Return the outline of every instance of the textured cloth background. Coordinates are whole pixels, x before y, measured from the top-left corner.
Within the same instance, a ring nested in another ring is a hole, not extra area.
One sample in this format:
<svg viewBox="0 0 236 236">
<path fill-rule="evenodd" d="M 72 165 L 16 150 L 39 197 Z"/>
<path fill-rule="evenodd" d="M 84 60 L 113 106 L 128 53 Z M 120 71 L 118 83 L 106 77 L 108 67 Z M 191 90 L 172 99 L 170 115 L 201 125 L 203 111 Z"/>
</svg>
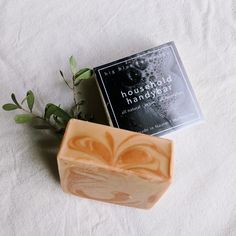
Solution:
<svg viewBox="0 0 236 236">
<path fill-rule="evenodd" d="M 174 40 L 176 44 L 205 117 L 205 123 L 164 136 L 175 140 L 176 146 L 174 180 L 170 188 L 159 202 L 150 210 L 133 209 L 84 199 L 63 193 L 59 184 L 56 161 L 56 154 L 59 143 L 52 135 L 32 129 L 26 125 L 16 125 L 13 120 L 14 113 L 0 111 L 0 235 L 71 235 L 115 235 L 119 236 L 168 235 L 236 235 L 236 55 L 236 4 L 234 0 L 157 1 L 153 0 L 120 1 L 116 0 L 85 1 L 73 0 L 69 1 L 53 0 L 48 1 L 24 0 L 0 0 L 0 104 L 10 102 L 10 93 L 14 91 L 19 98 L 23 97 L 28 89 L 33 89 L 37 98 L 36 106 L 41 110 L 47 102 L 54 102 L 68 108 L 72 102 L 72 94 L 59 77 L 58 69 L 65 71 L 66 76 L 70 76 L 67 60 L 72 53 L 78 60 L 80 66 L 96 66 L 169 41 Z M 89 91 L 92 98 L 93 93 Z"/>
</svg>

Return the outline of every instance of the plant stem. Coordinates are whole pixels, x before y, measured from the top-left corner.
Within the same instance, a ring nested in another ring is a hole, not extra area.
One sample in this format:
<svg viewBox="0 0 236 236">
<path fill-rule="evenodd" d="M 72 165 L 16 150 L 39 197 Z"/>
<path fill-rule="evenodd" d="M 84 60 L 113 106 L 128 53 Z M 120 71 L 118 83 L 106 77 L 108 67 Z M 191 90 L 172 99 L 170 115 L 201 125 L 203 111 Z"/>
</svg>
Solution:
<svg viewBox="0 0 236 236">
<path fill-rule="evenodd" d="M 77 92 L 78 87 L 77 86 L 79 85 L 75 86 L 74 82 L 75 78 L 73 75 L 72 79 L 73 83 L 73 91 L 74 99 L 73 97 L 74 103 L 76 105 L 74 105 L 76 109 L 75 108 L 76 112 L 75 116 L 76 118 L 79 112 L 78 105 L 77 104 L 79 103 L 78 94 L 78 90 Z"/>
<path fill-rule="evenodd" d="M 72 90 L 73 89 L 66 80 L 62 71 L 60 69 L 60 74 L 67 86 Z"/>
<path fill-rule="evenodd" d="M 64 79 L 66 78 L 62 77 L 67 86 L 72 90 L 74 89 L 68 84 L 68 82 Z"/>
<path fill-rule="evenodd" d="M 52 130 L 57 131 L 58 131 L 58 128 L 54 126 L 48 121 L 42 117 L 35 115 L 35 118 L 39 119 L 43 121 L 49 125 Z M 34 114 L 33 113 L 33 115 L 34 115 Z"/>
<path fill-rule="evenodd" d="M 41 120 L 48 124 L 51 129 L 55 131 L 58 131 L 58 127 L 55 126 L 50 123 L 50 121 L 47 121 L 45 118 L 38 115 L 25 109 L 26 108 L 21 107 L 20 109 L 21 109 L 25 112 L 30 114 L 34 116 L 34 118 L 40 119 Z"/>
</svg>

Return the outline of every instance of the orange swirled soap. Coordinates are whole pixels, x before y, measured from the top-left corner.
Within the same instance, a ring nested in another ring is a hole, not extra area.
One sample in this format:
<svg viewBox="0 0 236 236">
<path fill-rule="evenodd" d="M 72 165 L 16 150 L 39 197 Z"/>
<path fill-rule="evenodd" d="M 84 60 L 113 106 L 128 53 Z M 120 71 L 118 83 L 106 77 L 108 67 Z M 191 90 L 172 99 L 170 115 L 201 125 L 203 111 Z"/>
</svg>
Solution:
<svg viewBox="0 0 236 236">
<path fill-rule="evenodd" d="M 142 134 L 102 125 L 84 121 L 73 119 L 69 121 L 57 158 L 61 183 L 63 190 L 70 193 L 83 197 L 132 207 L 143 208 L 151 208 L 168 187 L 172 179 L 173 147 L 172 141 Z"/>
</svg>

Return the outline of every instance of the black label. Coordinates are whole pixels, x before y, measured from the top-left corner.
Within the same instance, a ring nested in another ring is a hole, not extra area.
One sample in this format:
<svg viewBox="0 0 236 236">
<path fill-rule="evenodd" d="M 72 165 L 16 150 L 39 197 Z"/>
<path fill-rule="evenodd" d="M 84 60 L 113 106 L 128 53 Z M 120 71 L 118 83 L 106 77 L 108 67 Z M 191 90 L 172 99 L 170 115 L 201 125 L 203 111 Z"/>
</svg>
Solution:
<svg viewBox="0 0 236 236">
<path fill-rule="evenodd" d="M 192 89 L 174 44 L 175 43 L 171 42 L 160 46 L 128 57 L 99 67 L 95 68 L 96 77 L 104 98 L 111 119 L 114 127 L 155 135 L 166 133 L 179 128 L 193 123 L 202 119 L 202 116 Z"/>
</svg>

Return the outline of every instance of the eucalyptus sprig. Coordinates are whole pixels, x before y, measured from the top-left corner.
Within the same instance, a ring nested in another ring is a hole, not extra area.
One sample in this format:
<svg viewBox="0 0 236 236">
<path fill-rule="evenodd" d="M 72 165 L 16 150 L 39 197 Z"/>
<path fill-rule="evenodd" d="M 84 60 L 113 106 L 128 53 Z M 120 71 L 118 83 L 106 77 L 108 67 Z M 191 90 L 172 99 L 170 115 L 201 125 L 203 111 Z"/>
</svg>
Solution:
<svg viewBox="0 0 236 236">
<path fill-rule="evenodd" d="M 50 129 L 55 131 L 59 133 L 63 133 L 68 122 L 72 118 L 87 120 L 89 120 L 93 117 L 87 117 L 81 110 L 81 106 L 86 102 L 78 97 L 81 92 L 79 88 L 81 81 L 89 79 L 93 76 L 94 72 L 90 68 L 85 68 L 78 70 L 76 61 L 72 55 L 69 60 L 69 63 L 72 74 L 72 78 L 71 82 L 67 81 L 62 71 L 60 71 L 60 75 L 66 84 L 73 92 L 73 96 L 74 104 L 69 112 L 66 111 L 59 106 L 51 103 L 48 103 L 45 107 L 43 114 L 41 116 L 33 111 L 35 100 L 34 93 L 30 90 L 27 92 L 25 97 L 20 103 L 16 98 L 14 93 L 11 94 L 12 103 L 3 104 L 2 108 L 6 111 L 20 110 L 24 113 L 20 114 L 17 114 L 14 119 L 17 124 L 30 123 L 28 122 L 36 121 L 33 127 L 37 129 Z M 27 103 L 27 106 L 24 104 Z"/>
</svg>

